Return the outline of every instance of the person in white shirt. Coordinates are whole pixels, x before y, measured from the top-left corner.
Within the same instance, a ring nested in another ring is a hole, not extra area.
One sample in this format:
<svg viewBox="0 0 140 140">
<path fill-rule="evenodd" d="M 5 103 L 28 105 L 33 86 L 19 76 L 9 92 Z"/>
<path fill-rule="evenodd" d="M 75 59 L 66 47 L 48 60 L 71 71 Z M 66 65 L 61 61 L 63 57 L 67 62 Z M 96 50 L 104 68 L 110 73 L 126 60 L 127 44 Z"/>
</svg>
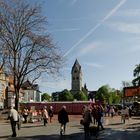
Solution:
<svg viewBox="0 0 140 140">
<path fill-rule="evenodd" d="M 121 111 L 121 119 L 123 122 L 124 123 L 125 123 L 125 119 L 129 119 L 129 112 L 128 107 L 123 107 Z"/>
<path fill-rule="evenodd" d="M 12 133 L 12 137 L 16 137 L 17 136 L 16 131 L 16 124 L 18 120 L 18 112 L 12 107 L 14 106 L 10 106 L 9 109 L 8 115 L 8 119 L 10 119 L 10 121 L 13 135 Z"/>
<path fill-rule="evenodd" d="M 47 122 L 48 124 L 48 113 L 46 105 L 43 110 L 43 115 L 44 125 L 45 127 Z"/>
</svg>

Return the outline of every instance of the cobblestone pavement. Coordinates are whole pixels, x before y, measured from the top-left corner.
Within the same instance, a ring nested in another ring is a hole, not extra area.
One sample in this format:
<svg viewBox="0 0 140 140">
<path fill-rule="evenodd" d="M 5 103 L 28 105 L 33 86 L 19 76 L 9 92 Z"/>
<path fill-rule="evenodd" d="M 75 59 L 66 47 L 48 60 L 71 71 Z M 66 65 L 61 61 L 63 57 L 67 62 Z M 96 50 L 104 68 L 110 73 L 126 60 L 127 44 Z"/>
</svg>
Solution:
<svg viewBox="0 0 140 140">
<path fill-rule="evenodd" d="M 83 130 L 83 126 L 80 125 L 80 120 L 81 116 L 70 116 L 70 122 L 68 123 L 65 136 L 60 136 L 59 132 L 60 128 L 60 125 L 57 120 L 57 116 L 55 116 L 52 123 L 48 123 L 46 127 L 44 125 L 43 127 L 43 122 L 39 122 L 23 124 L 21 130 L 17 130 L 17 136 L 16 138 L 12 138 L 10 137 L 11 133 L 11 129 L 10 125 L 6 120 L 4 121 L 0 121 L 0 139 L 5 140 L 26 140 L 58 140 L 85 140 Z M 116 116 L 112 118 L 110 117 L 105 117 L 104 120 L 104 124 L 105 130 L 99 132 L 97 139 L 100 140 L 139 140 L 140 138 L 140 117 L 133 118 L 129 119 L 129 122 L 128 119 L 124 125 L 123 123 L 122 125 L 120 116 Z M 93 137 L 92 135 L 91 137 L 86 140 L 91 140 L 95 139 L 94 135 Z"/>
</svg>

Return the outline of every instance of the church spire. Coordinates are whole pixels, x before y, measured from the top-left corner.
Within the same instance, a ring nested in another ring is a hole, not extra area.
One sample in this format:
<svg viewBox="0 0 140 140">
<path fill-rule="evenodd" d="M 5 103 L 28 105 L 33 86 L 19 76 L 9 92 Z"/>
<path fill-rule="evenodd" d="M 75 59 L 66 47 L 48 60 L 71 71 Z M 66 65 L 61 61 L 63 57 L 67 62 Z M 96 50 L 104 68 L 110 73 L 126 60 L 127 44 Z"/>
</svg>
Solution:
<svg viewBox="0 0 140 140">
<path fill-rule="evenodd" d="M 77 59 L 76 59 L 74 64 L 72 68 L 72 71 L 76 68 L 79 72 L 81 70 L 81 66 L 78 61 Z M 72 73 L 73 72 L 71 72 L 71 73 Z"/>
<path fill-rule="evenodd" d="M 71 72 L 72 76 L 71 74 L 72 82 L 72 86 L 71 90 L 73 94 L 73 95 L 78 92 L 81 91 L 82 87 L 82 73 L 81 66 L 76 58 L 74 65 L 73 64 Z"/>
</svg>

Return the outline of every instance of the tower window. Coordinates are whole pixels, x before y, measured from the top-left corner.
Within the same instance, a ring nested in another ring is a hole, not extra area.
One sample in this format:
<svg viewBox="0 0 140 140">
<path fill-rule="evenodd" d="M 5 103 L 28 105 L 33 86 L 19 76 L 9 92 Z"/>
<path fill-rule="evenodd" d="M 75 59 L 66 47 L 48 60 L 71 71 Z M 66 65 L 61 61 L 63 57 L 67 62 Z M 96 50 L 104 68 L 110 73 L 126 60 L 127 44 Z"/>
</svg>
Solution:
<svg viewBox="0 0 140 140">
<path fill-rule="evenodd" d="M 80 77 L 77 77 L 77 81 L 79 78 Z"/>
<path fill-rule="evenodd" d="M 77 70 L 75 70 L 74 73 L 77 73 Z"/>
</svg>

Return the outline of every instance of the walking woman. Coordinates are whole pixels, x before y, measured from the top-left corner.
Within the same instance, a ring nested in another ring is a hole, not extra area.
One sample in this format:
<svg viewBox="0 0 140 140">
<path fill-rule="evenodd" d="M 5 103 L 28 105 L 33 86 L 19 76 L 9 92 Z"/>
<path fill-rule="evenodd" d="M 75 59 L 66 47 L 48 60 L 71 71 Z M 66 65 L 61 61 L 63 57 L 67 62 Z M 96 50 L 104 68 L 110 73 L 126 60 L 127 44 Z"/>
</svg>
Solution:
<svg viewBox="0 0 140 140">
<path fill-rule="evenodd" d="M 84 128 L 85 138 L 86 138 L 90 135 L 89 128 L 91 121 L 92 123 L 92 118 L 90 106 L 86 106 L 85 109 L 83 116 L 83 122 Z"/>
<path fill-rule="evenodd" d="M 50 106 L 48 113 L 50 120 L 50 124 L 52 122 L 53 114 L 53 108 L 54 107 Z"/>
</svg>

